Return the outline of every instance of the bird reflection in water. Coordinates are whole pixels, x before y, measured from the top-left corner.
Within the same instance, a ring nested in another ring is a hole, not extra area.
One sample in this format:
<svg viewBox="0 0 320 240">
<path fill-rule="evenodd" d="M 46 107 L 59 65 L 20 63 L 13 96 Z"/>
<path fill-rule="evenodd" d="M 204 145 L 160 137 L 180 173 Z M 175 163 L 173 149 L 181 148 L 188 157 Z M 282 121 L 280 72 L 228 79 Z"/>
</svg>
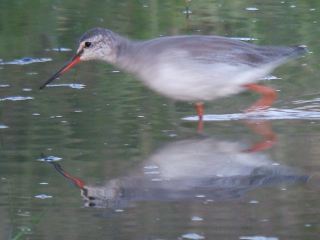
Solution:
<svg viewBox="0 0 320 240">
<path fill-rule="evenodd" d="M 276 135 L 272 131 L 268 122 L 247 122 L 248 126 L 261 136 L 263 140 L 254 144 L 249 148 L 239 141 L 228 141 L 200 136 L 188 139 L 171 142 L 167 144 L 153 153 L 137 167 L 123 176 L 118 177 L 108 181 L 102 186 L 92 186 L 66 172 L 58 162 L 50 162 L 55 168 L 60 173 L 67 179 L 71 181 L 81 190 L 81 194 L 87 207 L 108 208 L 115 209 L 128 207 L 135 202 L 144 201 L 183 201 L 187 200 L 200 201 L 218 201 L 241 198 L 247 192 L 254 189 L 270 185 L 289 184 L 308 181 L 309 177 L 290 167 L 283 166 L 275 163 L 264 150 L 272 146 L 276 139 Z"/>
</svg>

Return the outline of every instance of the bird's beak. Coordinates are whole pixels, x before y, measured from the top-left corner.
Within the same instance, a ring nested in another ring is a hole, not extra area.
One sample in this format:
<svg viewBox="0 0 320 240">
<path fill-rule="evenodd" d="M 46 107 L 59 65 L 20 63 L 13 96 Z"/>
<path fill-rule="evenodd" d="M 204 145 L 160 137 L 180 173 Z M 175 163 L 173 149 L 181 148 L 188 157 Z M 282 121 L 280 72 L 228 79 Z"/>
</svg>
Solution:
<svg viewBox="0 0 320 240">
<path fill-rule="evenodd" d="M 83 49 L 80 49 L 74 57 L 58 71 L 45 82 L 44 84 L 40 86 L 40 90 L 41 89 L 45 88 L 48 84 L 60 76 L 64 73 L 66 72 L 74 66 L 81 61 L 80 58 L 83 52 Z"/>
</svg>

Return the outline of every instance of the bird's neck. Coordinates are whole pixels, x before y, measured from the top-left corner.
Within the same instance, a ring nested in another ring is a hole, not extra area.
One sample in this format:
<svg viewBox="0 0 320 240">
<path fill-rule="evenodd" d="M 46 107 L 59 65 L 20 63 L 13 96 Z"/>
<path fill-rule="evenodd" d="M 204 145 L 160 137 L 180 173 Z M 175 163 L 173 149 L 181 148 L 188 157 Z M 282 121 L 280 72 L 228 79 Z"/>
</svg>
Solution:
<svg viewBox="0 0 320 240">
<path fill-rule="evenodd" d="M 134 68 L 135 64 L 135 59 L 137 55 L 137 51 L 139 51 L 141 42 L 139 41 L 133 41 L 126 38 L 118 35 L 117 38 L 118 45 L 117 48 L 117 52 L 115 60 L 112 64 L 126 71 L 131 72 L 135 72 Z"/>
</svg>

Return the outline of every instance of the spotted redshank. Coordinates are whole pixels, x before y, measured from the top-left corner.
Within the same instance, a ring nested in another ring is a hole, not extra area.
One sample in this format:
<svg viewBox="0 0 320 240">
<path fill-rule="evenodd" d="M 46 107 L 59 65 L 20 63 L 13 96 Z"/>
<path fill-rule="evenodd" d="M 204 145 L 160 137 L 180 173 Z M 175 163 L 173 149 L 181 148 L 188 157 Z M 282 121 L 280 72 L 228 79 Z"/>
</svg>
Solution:
<svg viewBox="0 0 320 240">
<path fill-rule="evenodd" d="M 289 59 L 299 56 L 306 52 L 306 47 L 302 45 L 289 47 L 259 46 L 227 37 L 198 35 L 184 36 L 167 36 L 144 41 L 133 41 L 119 35 L 107 29 L 99 28 L 93 28 L 85 33 L 81 38 L 76 55 L 64 66 L 40 87 L 41 90 L 52 81 L 81 61 L 94 60 L 102 60 L 114 65 L 125 71 L 136 75 L 146 86 L 163 95 L 176 100 L 189 101 L 194 102 L 199 119 L 199 126 L 201 130 L 204 109 L 203 102 L 238 93 L 244 90 L 255 91 L 263 96 L 247 110 L 250 111 L 261 110 L 270 107 L 276 98 L 276 91 L 272 88 L 256 84 L 275 68 Z"/>
</svg>

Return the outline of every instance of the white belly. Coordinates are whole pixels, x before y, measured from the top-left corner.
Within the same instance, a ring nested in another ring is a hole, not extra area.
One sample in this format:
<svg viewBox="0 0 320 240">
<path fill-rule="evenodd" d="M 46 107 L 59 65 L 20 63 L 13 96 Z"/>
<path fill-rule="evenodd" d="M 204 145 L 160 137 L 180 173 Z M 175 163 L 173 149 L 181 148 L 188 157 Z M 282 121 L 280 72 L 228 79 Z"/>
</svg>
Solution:
<svg viewBox="0 0 320 240">
<path fill-rule="evenodd" d="M 267 65 L 263 67 L 257 68 L 246 66 L 235 66 L 224 64 L 213 64 L 209 65 L 197 64 L 188 64 L 180 63 L 175 65 L 165 64 L 159 65 L 153 68 L 152 66 L 140 76 L 145 84 L 152 89 L 157 92 L 168 97 L 178 100 L 189 101 L 206 101 L 238 93 L 243 90 L 244 90 L 243 85 L 249 83 L 256 82 L 269 73 L 275 66 Z"/>
</svg>

